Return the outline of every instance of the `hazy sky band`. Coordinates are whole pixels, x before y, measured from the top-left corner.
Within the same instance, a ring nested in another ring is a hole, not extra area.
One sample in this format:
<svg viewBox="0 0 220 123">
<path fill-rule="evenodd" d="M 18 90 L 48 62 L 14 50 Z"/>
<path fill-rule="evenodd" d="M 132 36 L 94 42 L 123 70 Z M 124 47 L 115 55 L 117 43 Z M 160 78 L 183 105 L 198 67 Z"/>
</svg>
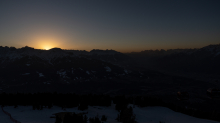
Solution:
<svg viewBox="0 0 220 123">
<path fill-rule="evenodd" d="M 196 1 L 180 0 L 146 0 L 140 1 L 98 0 L 77 1 L 40 0 L 18 0 L 0 0 L 0 41 L 3 46 L 9 46 L 22 47 L 26 45 L 37 48 L 44 48 L 44 45 L 49 45 L 52 47 L 59 47 L 67 49 L 79 49 L 83 50 L 100 49 L 113 49 L 124 52 L 129 51 L 139 51 L 147 49 L 152 49 L 187 48 L 201 47 L 210 44 L 220 43 L 220 8 L 219 10 L 220 2 L 217 0 L 200 0 Z"/>
</svg>

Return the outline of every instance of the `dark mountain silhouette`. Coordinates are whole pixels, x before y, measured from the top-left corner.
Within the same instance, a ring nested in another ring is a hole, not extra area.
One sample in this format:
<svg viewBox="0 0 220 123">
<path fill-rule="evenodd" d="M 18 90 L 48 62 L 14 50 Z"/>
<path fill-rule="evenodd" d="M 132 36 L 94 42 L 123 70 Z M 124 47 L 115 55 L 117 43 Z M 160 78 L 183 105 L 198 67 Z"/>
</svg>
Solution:
<svg viewBox="0 0 220 123">
<path fill-rule="evenodd" d="M 89 52 L 84 50 L 64 50 L 59 48 L 55 48 L 48 50 L 41 50 L 32 48 L 27 46 L 22 48 L 17 49 L 13 47 L 0 47 L 0 91 L 11 92 L 22 91 L 26 92 L 51 91 L 86 93 L 97 93 L 120 94 L 138 94 L 142 95 L 155 93 L 160 95 L 161 94 L 177 92 L 180 91 L 176 87 L 181 89 L 182 85 L 187 85 L 195 86 L 202 83 L 201 81 L 194 80 L 195 78 L 204 81 L 206 80 L 216 82 L 219 78 L 220 60 L 219 45 L 211 45 L 198 49 L 189 49 L 159 50 L 148 50 L 137 53 L 129 53 L 125 54 L 112 50 L 99 50 L 95 49 Z M 206 90 L 207 88 L 213 87 L 212 83 L 204 83 L 200 89 Z M 166 91 L 156 91 L 172 86 L 174 90 Z M 152 87 L 155 89 L 148 89 L 148 87 Z"/>
<path fill-rule="evenodd" d="M 113 50 L 93 50 L 89 52 L 85 51 L 71 50 L 63 50 L 59 48 L 53 48 L 49 50 L 43 50 L 35 49 L 27 46 L 19 49 L 12 47 L 0 47 L 0 61 L 1 59 L 0 68 L 0 79 L 1 83 L 0 88 L 4 88 L 3 90 L 8 87 L 15 87 L 28 85 L 29 88 L 33 88 L 29 86 L 40 86 L 44 85 L 48 86 L 59 85 L 71 85 L 80 83 L 97 82 L 102 82 L 109 81 L 122 78 L 131 77 L 135 77 L 140 78 L 140 73 L 137 71 L 130 70 L 119 64 L 118 63 L 128 62 L 131 58 L 121 53 L 117 52 Z M 40 91 L 39 89 L 35 91 Z"/>
<path fill-rule="evenodd" d="M 213 79 L 220 79 L 220 63 L 220 44 L 215 44 L 217 45 L 211 45 L 198 49 L 173 49 L 165 51 L 166 50 L 154 50 L 156 51 L 151 50 L 147 50 L 140 52 L 127 53 L 126 55 L 127 55 L 134 58 L 140 65 L 141 66 L 152 69 L 167 73 L 173 73 L 181 75 L 185 75 L 194 78 L 194 77 L 198 79 L 200 78 L 206 80 L 210 79 L 210 77 Z"/>
<path fill-rule="evenodd" d="M 55 48 L 48 50 L 35 49 L 27 46 L 22 48 L 17 49 L 14 47 L 0 47 L 0 92 L 13 93 L 22 92 L 26 93 L 49 92 L 67 93 L 90 94 L 108 94 L 112 96 L 120 95 L 133 96 L 152 96 L 167 102 L 175 103 L 181 106 L 190 106 L 196 109 L 203 107 L 204 110 L 209 110 L 210 106 L 215 109 L 219 102 L 220 101 L 211 101 L 209 96 L 206 90 L 210 88 L 220 88 L 219 82 L 218 84 L 220 56 L 220 45 L 211 45 L 198 49 L 189 49 L 159 50 L 148 50 L 137 53 L 129 53 L 125 54 L 112 50 L 93 50 L 89 52 L 88 51 L 72 50 L 64 50 L 59 48 Z M 177 100 L 177 92 L 187 92 L 189 98 L 185 102 Z M 187 76 L 190 73 L 197 73 L 191 77 Z M 204 81 L 205 76 L 209 81 Z M 196 79 L 192 77 L 198 77 Z"/>
</svg>

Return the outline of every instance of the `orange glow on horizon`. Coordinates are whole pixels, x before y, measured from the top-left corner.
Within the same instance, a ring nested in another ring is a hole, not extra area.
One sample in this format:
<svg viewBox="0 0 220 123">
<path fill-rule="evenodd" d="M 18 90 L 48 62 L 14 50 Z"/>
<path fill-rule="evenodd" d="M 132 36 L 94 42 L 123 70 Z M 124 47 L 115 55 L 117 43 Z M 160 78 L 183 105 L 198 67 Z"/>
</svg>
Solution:
<svg viewBox="0 0 220 123">
<path fill-rule="evenodd" d="M 45 37 L 39 37 L 41 38 L 38 37 L 33 40 L 33 46 L 34 44 L 35 48 L 40 49 L 49 50 L 55 47 L 59 47 L 59 40 L 55 38 L 51 37 L 53 36 L 49 37 L 43 36 Z"/>
<path fill-rule="evenodd" d="M 54 43 L 50 41 L 42 41 L 42 44 L 41 42 L 39 48 L 42 49 L 48 50 L 52 48 L 56 47 L 55 43 Z"/>
<path fill-rule="evenodd" d="M 42 49 L 48 50 L 52 48 L 53 47 L 46 46 Z"/>
</svg>

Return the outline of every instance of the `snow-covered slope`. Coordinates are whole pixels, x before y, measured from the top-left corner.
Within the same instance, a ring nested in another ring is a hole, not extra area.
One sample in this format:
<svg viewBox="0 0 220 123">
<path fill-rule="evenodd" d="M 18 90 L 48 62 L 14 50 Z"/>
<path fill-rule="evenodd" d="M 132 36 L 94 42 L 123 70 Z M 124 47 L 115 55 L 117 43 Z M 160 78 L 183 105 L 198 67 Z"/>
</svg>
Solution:
<svg viewBox="0 0 220 123">
<path fill-rule="evenodd" d="M 4 107 L 5 110 L 10 113 L 14 118 L 22 123 L 55 123 L 55 119 L 54 118 L 50 118 L 54 113 L 63 112 L 73 112 L 77 113 L 84 112 L 88 112 L 87 116 L 90 117 L 94 117 L 98 115 L 99 119 L 102 115 L 106 115 L 107 119 L 106 123 L 119 123 L 115 120 L 119 112 L 118 112 L 114 109 L 115 105 L 113 103 L 112 106 L 108 107 L 93 106 L 89 106 L 88 110 L 82 111 L 77 110 L 77 108 L 68 108 L 65 110 L 63 110 L 59 107 L 55 106 L 50 109 L 45 108 L 42 110 L 33 110 L 31 106 L 18 106 L 16 109 L 11 106 Z M 218 122 L 205 119 L 201 119 L 186 115 L 181 113 L 175 112 L 165 107 L 147 107 L 143 108 L 135 107 L 134 109 L 133 107 L 133 111 L 136 116 L 136 121 L 139 123 L 161 123 L 159 122 L 166 123 L 220 123 Z M 7 120 L 7 116 L 1 115 L 0 114 L 2 123 L 12 123 Z"/>
<path fill-rule="evenodd" d="M 0 108 L 0 123 L 15 123 L 11 121 L 9 116 L 5 114 L 4 113 Z"/>
</svg>

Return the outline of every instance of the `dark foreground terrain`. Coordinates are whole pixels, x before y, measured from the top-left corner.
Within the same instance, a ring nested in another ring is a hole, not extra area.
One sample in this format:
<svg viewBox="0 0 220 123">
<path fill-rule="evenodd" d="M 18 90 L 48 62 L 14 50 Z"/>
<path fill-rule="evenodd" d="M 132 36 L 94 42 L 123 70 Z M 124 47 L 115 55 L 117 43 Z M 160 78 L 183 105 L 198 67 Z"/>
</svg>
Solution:
<svg viewBox="0 0 220 123">
<path fill-rule="evenodd" d="M 0 47 L 0 57 L 1 61 L 0 66 L 0 93 L 50 93 L 73 93 L 81 95 L 93 94 L 100 95 L 108 95 L 112 97 L 124 95 L 126 97 L 139 98 L 144 99 L 140 101 L 147 103 L 151 98 L 162 101 L 157 105 L 167 106 L 177 111 L 186 112 L 191 109 L 188 114 L 193 116 L 197 112 L 213 113 L 213 118 L 220 113 L 220 103 L 219 94 L 213 96 L 212 93 L 207 94 L 207 90 L 210 88 L 220 88 L 219 78 L 219 68 L 220 55 L 219 45 L 211 45 L 200 49 L 193 49 L 161 51 L 146 51 L 139 53 L 122 54 L 113 50 L 93 50 L 89 52 L 73 50 L 70 51 L 57 48 L 52 49 L 48 51 L 38 50 L 28 47 L 18 49 L 11 47 Z M 189 95 L 183 99 L 176 95 L 179 91 L 181 93 L 185 92 Z M 210 115 L 208 119 L 212 118 Z"/>
</svg>

